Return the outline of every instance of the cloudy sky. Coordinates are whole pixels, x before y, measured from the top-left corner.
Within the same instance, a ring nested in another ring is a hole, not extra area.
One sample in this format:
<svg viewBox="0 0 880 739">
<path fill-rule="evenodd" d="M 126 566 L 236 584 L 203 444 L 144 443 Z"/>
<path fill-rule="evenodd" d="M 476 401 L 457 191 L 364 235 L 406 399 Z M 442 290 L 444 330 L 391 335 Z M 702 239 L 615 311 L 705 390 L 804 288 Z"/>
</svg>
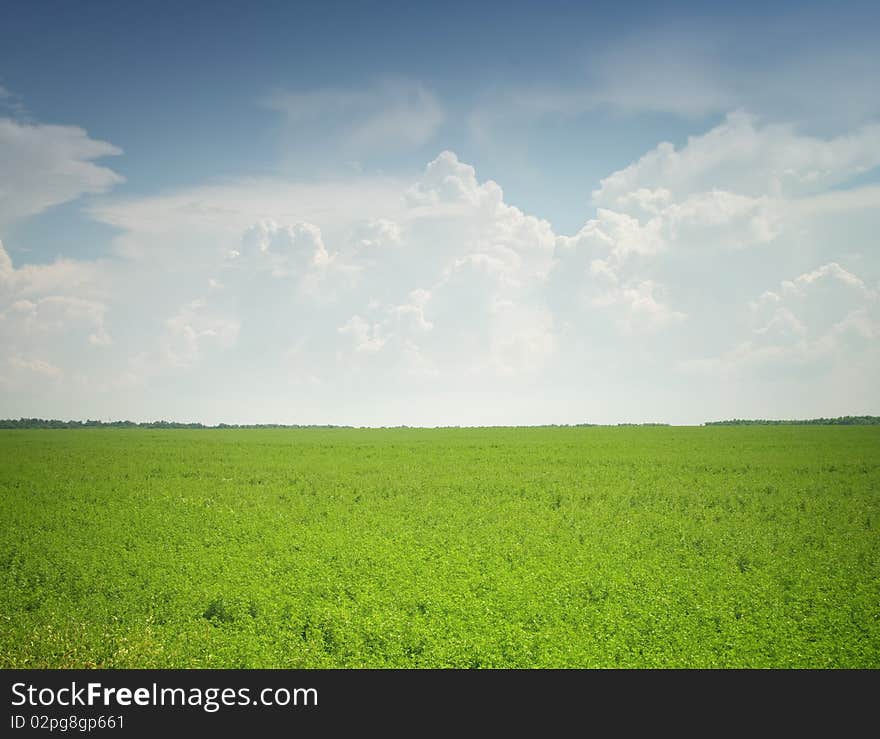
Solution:
<svg viewBox="0 0 880 739">
<path fill-rule="evenodd" d="M 0 44 L 0 417 L 413 425 L 456 425 L 663 421 L 676 424 L 735 417 L 784 418 L 880 413 L 880 7 L 875 3 L 724 3 L 443 2 L 77 3 L 4 0 Z"/>
</svg>

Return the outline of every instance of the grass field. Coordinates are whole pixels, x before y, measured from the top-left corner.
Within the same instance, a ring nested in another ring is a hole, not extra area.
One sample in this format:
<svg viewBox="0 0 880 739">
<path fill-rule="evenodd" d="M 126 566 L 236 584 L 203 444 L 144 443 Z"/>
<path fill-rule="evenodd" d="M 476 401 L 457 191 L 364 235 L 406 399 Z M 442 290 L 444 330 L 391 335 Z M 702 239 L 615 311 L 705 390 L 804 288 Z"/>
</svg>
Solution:
<svg viewBox="0 0 880 739">
<path fill-rule="evenodd" d="M 880 667 L 880 427 L 610 428 L 5 431 L 0 433 L 0 667 Z"/>
</svg>

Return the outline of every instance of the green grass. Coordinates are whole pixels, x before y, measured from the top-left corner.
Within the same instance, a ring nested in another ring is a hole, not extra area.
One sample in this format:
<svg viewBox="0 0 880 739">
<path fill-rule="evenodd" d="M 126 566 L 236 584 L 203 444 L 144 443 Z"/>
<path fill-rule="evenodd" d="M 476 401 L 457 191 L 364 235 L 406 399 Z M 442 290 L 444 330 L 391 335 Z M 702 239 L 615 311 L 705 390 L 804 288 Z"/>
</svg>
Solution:
<svg viewBox="0 0 880 739">
<path fill-rule="evenodd" d="M 796 427 L 305 430 L 105 430 L 0 432 L 0 667 L 810 667 L 880 667 L 880 427 Z"/>
</svg>

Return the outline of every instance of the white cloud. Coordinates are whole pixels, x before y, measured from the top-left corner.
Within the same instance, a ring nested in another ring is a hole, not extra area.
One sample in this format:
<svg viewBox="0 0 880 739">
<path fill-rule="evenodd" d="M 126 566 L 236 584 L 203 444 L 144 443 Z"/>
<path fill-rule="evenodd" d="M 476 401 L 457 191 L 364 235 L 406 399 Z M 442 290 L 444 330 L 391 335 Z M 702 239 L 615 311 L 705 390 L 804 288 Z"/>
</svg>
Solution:
<svg viewBox="0 0 880 739">
<path fill-rule="evenodd" d="M 774 311 L 772 316 L 762 325 L 754 329 L 756 333 L 764 335 L 770 335 L 775 334 L 784 336 L 788 335 L 803 336 L 807 333 L 807 329 L 803 322 L 796 317 L 788 308 L 780 307 Z"/>
<path fill-rule="evenodd" d="M 792 279 L 782 281 L 776 290 L 767 291 L 748 305 L 752 336 L 715 358 L 682 361 L 682 368 L 691 371 L 709 371 L 727 374 L 744 372 L 767 366 L 800 366 L 817 363 L 852 364 L 861 354 L 875 355 L 878 348 L 874 340 L 880 336 L 880 293 L 869 288 L 863 280 L 837 263 L 828 263 Z"/>
<path fill-rule="evenodd" d="M 14 277 L 14 270 L 11 258 L 5 249 L 1 239 L 0 241 L 0 285 L 5 285 Z"/>
<path fill-rule="evenodd" d="M 14 269 L 10 258 L 0 241 L 0 295 L 32 296 L 73 292 L 85 295 L 101 295 L 105 289 L 102 278 L 102 264 L 98 262 L 70 259 L 60 259 L 48 264 L 26 264 Z"/>
<path fill-rule="evenodd" d="M 546 369 L 557 351 L 559 342 L 553 314 L 544 306 L 532 304 L 519 304 L 513 301 L 497 300 L 493 305 L 491 316 L 492 332 L 492 347 L 489 364 L 485 371 L 505 377 L 534 376 Z"/>
<path fill-rule="evenodd" d="M 206 330 L 236 338 L 225 343 L 231 352 L 279 347 L 279 363 L 301 378 L 329 378 L 335 374 L 376 373 L 392 379 L 396 373 L 430 375 L 457 383 L 459 371 L 511 375 L 537 367 L 536 350 L 552 346 L 552 319 L 541 304 L 540 288 L 552 265 L 555 237 L 549 224 L 504 203 L 501 188 L 494 182 L 479 182 L 473 168 L 446 151 L 429 164 L 421 178 L 393 189 L 394 180 L 357 178 L 356 182 L 294 186 L 268 188 L 263 182 L 247 182 L 134 201 L 103 201 L 91 210 L 97 217 L 126 229 L 118 238 L 119 256 L 159 267 L 154 279 L 166 279 L 165 291 L 174 284 L 208 285 L 198 304 L 167 319 L 160 349 L 138 354 L 132 374 L 149 377 L 151 364 L 184 369 L 201 361 Z M 461 351 L 462 327 L 467 326 L 471 353 Z M 477 284 L 484 295 L 469 294 Z"/>
<path fill-rule="evenodd" d="M 387 340 L 381 336 L 381 324 L 370 324 L 359 315 L 354 315 L 346 323 L 338 328 L 339 334 L 351 337 L 356 352 L 375 352 L 381 350 Z"/>
<path fill-rule="evenodd" d="M 653 255 L 661 252 L 667 248 L 667 244 L 663 236 L 661 220 L 651 219 L 643 224 L 638 219 L 626 213 L 599 207 L 596 218 L 590 219 L 574 237 L 559 237 L 556 246 L 558 252 L 568 252 L 575 251 L 612 257 L 615 262 L 620 263 L 631 255 Z"/>
<path fill-rule="evenodd" d="M 25 363 L 39 360 L 58 370 L 52 383 L 141 405 L 143 413 L 159 411 L 146 401 L 163 392 L 178 414 L 206 416 L 198 398 L 214 397 L 248 413 L 287 414 L 283 420 L 352 422 L 381 418 L 389 406 L 425 408 L 423 417 L 472 417 L 474 398 L 500 398 L 515 422 L 517 404 L 555 394 L 557 416 L 585 412 L 606 387 L 625 387 L 633 404 L 646 387 L 663 383 L 670 404 L 677 387 L 685 398 L 702 373 L 757 389 L 766 378 L 799 372 L 807 383 L 847 365 L 848 392 L 880 400 L 869 379 L 878 367 L 880 263 L 873 248 L 877 224 L 871 187 L 840 194 L 830 188 L 873 161 L 875 142 L 870 127 L 831 139 L 805 137 L 789 127 L 762 126 L 748 116 L 736 115 L 678 149 L 664 145 L 604 180 L 596 195 L 598 210 L 574 235 L 557 234 L 548 222 L 508 204 L 500 184 L 479 178 L 475 168 L 444 150 L 414 177 L 368 177 L 354 173 L 335 181 L 242 180 L 137 199 L 103 198 L 89 209 L 96 219 L 120 228 L 111 259 L 15 266 L 0 247 L 0 330 L 9 353 Z M 6 388 L 32 386 L 40 371 L 7 364 L 0 369 Z M 237 387 L 241 375 L 250 378 L 247 390 Z"/>
<path fill-rule="evenodd" d="M 62 375 L 62 371 L 57 367 L 46 361 L 38 358 L 24 358 L 18 355 L 12 355 L 7 360 L 7 366 L 13 370 L 26 374 L 46 378 L 53 380 L 59 379 Z"/>
<path fill-rule="evenodd" d="M 419 334 L 433 330 L 433 323 L 425 318 L 425 307 L 431 299 L 431 293 L 427 290 L 420 288 L 410 292 L 408 302 L 394 307 L 390 309 L 390 315 L 391 321 L 398 331 L 404 333 Z"/>
<path fill-rule="evenodd" d="M 833 334 L 837 336 L 852 336 L 868 340 L 875 340 L 880 339 L 880 312 L 875 309 L 867 307 L 859 308 L 851 311 L 841 320 L 832 327 Z"/>
<path fill-rule="evenodd" d="M 207 351 L 229 349 L 235 344 L 240 328 L 239 322 L 213 313 L 208 308 L 205 301 L 196 299 L 181 307 L 177 314 L 164 321 L 164 334 L 160 341 L 161 346 L 159 356 L 162 364 L 175 368 L 188 369 L 201 360 Z"/>
<path fill-rule="evenodd" d="M 402 234 L 400 225 L 393 220 L 379 218 L 355 225 L 351 238 L 358 250 L 368 250 L 399 246 L 402 241 Z"/>
<path fill-rule="evenodd" d="M 428 164 L 422 177 L 407 193 L 410 203 L 417 205 L 431 205 L 439 203 L 461 203 L 471 205 L 479 205 L 482 201 L 489 200 L 496 203 L 500 202 L 500 190 L 494 182 L 490 181 L 481 187 L 477 181 L 475 169 L 470 165 L 460 162 L 455 153 L 447 150 L 440 153 L 438 157 Z"/>
<path fill-rule="evenodd" d="M 319 134 L 329 138 L 336 153 L 343 152 L 346 161 L 363 154 L 374 156 L 378 152 L 418 148 L 431 140 L 445 119 L 444 110 L 435 94 L 420 84 L 403 80 L 385 80 L 371 86 L 355 89 L 321 89 L 309 91 L 278 91 L 265 101 L 266 107 L 283 113 L 292 129 L 320 126 Z"/>
<path fill-rule="evenodd" d="M 592 300 L 592 304 L 601 308 L 618 308 L 617 324 L 627 334 L 642 331 L 653 331 L 685 319 L 685 313 L 674 310 L 655 296 L 658 287 L 652 280 L 645 280 L 626 287 L 614 287 L 598 294 Z"/>
<path fill-rule="evenodd" d="M 265 219 L 248 228 L 242 238 L 242 245 L 244 253 L 250 256 L 267 257 L 273 260 L 273 275 L 279 276 L 315 268 L 325 267 L 331 260 L 324 244 L 320 228 L 312 223 L 299 222 L 289 226 L 281 226 L 271 219 Z"/>
<path fill-rule="evenodd" d="M 880 164 L 880 124 L 865 125 L 848 135 L 825 139 L 798 134 L 791 125 L 773 124 L 760 127 L 753 116 L 737 111 L 727 116 L 725 122 L 703 135 L 691 137 L 683 148 L 677 149 L 670 143 L 662 143 L 634 163 L 602 180 L 600 187 L 593 194 L 594 203 L 602 207 L 623 208 L 634 191 L 663 189 L 679 202 L 694 194 L 721 190 L 741 196 L 777 197 L 794 197 L 818 192 L 845 181 Z"/>
<path fill-rule="evenodd" d="M 596 311 L 608 316 L 623 334 L 652 333 L 663 329 L 685 318 L 685 314 L 669 306 L 660 296 L 665 290 L 662 285 L 646 277 L 645 261 L 649 263 L 669 248 L 661 217 L 653 217 L 644 224 L 632 216 L 612 210 L 599 208 L 595 219 L 591 219 L 574 237 L 558 237 L 556 241 L 556 264 L 552 282 L 556 291 L 555 301 L 564 301 L 568 295 L 570 302 L 563 304 L 572 317 L 578 313 L 585 314 L 588 322 L 593 321 Z"/>
<path fill-rule="evenodd" d="M 406 185 L 402 179 L 387 176 L 377 177 L 356 176 L 348 180 L 332 180 L 307 183 L 277 179 L 249 179 L 138 198 L 103 198 L 89 207 L 88 211 L 97 221 L 119 228 L 122 233 L 113 240 L 114 250 L 119 256 L 178 269 L 185 263 L 190 268 L 216 257 L 219 252 L 241 251 L 241 237 L 246 230 L 267 219 L 281 225 L 308 223 L 320 227 L 325 242 L 338 240 L 349 233 L 353 222 L 367 222 L 378 217 L 395 220 L 403 205 L 401 194 Z"/>
<path fill-rule="evenodd" d="M 14 331 L 26 334 L 37 332 L 44 333 L 65 333 L 82 326 L 88 332 L 87 339 L 88 343 L 94 346 L 106 346 L 112 344 L 112 340 L 106 328 L 104 318 L 108 307 L 102 303 L 77 297 L 50 295 L 33 301 L 25 299 L 14 300 L 0 315 L 4 328 L 11 328 L 12 324 L 16 324 Z"/>
<path fill-rule="evenodd" d="M 855 275 L 844 269 L 837 262 L 832 262 L 807 273 L 798 276 L 795 280 L 782 283 L 782 293 L 787 294 L 805 294 L 811 286 L 824 282 L 838 281 L 849 287 L 870 297 L 874 296 L 873 292 L 869 290 L 863 281 Z"/>
<path fill-rule="evenodd" d="M 14 266 L 0 241 L 0 343 L 9 359 L 5 370 L 0 369 L 6 387 L 15 393 L 33 387 L 42 376 L 59 382 L 72 376 L 66 369 L 75 366 L 90 366 L 93 360 L 102 361 L 114 343 L 107 322 L 109 289 L 107 269 L 101 263 L 69 260 L 59 260 L 49 264 Z"/>
<path fill-rule="evenodd" d="M 122 177 L 108 168 L 97 165 L 93 160 L 120 154 L 121 150 L 111 144 L 90 138 L 84 130 L 77 127 L 23 123 L 7 118 L 0 118 L 0 226 L 37 214 L 52 206 L 72 200 L 84 194 L 102 193 L 123 181 Z"/>
<path fill-rule="evenodd" d="M 682 201 L 659 210 L 657 216 L 660 220 L 665 238 L 670 241 L 711 243 L 712 248 L 737 248 L 771 242 L 778 233 L 781 216 L 781 205 L 776 201 L 765 196 L 751 197 L 722 190 L 694 193 Z"/>
<path fill-rule="evenodd" d="M 878 308 L 879 293 L 867 287 L 864 281 L 835 262 L 831 262 L 790 280 L 783 281 L 777 290 L 765 292 L 758 300 L 749 303 L 755 332 L 769 338 L 783 339 L 793 337 L 825 336 L 839 333 L 835 326 L 850 325 L 849 316 L 856 313 L 863 317 L 851 325 L 863 325 L 867 316 L 865 312 L 869 307 Z"/>
<path fill-rule="evenodd" d="M 802 217 L 815 216 L 825 217 L 830 216 L 837 216 L 858 211 L 880 211 L 880 186 L 872 185 L 867 185 L 853 189 L 834 190 L 800 198 L 790 203 L 790 208 Z"/>
<path fill-rule="evenodd" d="M 706 307 L 735 313 L 735 305 L 724 300 L 743 300 L 743 293 L 754 279 L 770 279 L 788 266 L 841 253 L 840 235 L 829 224 L 845 213 L 850 258 L 868 257 L 865 246 L 873 230 L 868 214 L 877 202 L 876 186 L 834 192 L 830 189 L 880 161 L 880 126 L 863 126 L 850 135 L 826 139 L 800 135 L 791 126 L 759 125 L 753 117 L 737 112 L 709 132 L 692 138 L 679 149 L 663 143 L 634 163 L 604 179 L 593 195 L 598 211 L 575 236 L 557 236 L 552 302 L 585 326 L 594 323 L 589 310 L 602 308 L 624 333 L 657 332 L 687 322 L 705 338 L 713 334 Z M 773 328 L 794 330 L 796 314 L 783 311 L 773 319 Z M 820 273 L 804 272 L 801 282 L 832 274 L 847 280 L 831 261 Z"/>
</svg>

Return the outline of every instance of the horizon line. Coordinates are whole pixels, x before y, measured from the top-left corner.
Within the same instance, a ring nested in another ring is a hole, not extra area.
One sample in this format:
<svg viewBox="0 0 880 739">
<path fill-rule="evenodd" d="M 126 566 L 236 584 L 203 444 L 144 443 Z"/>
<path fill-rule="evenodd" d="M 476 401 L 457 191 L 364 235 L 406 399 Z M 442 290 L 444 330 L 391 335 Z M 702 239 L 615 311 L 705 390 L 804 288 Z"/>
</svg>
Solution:
<svg viewBox="0 0 880 739">
<path fill-rule="evenodd" d="M 737 425 L 880 425 L 880 416 L 866 414 L 790 419 L 756 418 L 736 418 L 704 421 L 696 423 L 677 423 L 657 421 L 599 423 L 595 422 L 512 424 L 440 424 L 428 425 L 399 423 L 395 424 L 298 423 L 261 422 L 249 423 L 234 423 L 220 422 L 209 424 L 199 421 L 179 421 L 164 419 L 149 421 L 82 419 L 69 419 L 26 417 L 0 419 L 0 430 L 11 430 L 29 428 L 59 428 L 96 427 L 214 429 L 256 429 L 260 428 L 319 429 L 479 429 L 559 428 L 615 427 L 657 427 L 696 428 L 708 426 Z"/>
</svg>

